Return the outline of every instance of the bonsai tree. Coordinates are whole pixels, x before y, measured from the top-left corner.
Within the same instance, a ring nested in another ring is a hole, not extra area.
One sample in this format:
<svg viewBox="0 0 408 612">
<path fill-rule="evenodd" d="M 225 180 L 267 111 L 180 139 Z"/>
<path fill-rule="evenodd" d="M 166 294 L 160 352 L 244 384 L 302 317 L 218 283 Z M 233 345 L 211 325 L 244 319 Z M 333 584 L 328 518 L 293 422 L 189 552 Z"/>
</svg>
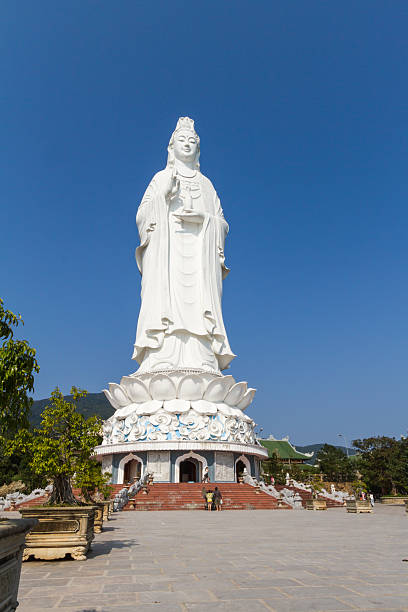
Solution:
<svg viewBox="0 0 408 612">
<path fill-rule="evenodd" d="M 111 475 L 110 473 L 102 473 L 101 464 L 96 460 L 91 458 L 79 465 L 73 478 L 74 485 L 81 489 L 81 494 L 85 502 L 91 503 L 110 498 L 112 487 L 108 485 Z"/>
<path fill-rule="evenodd" d="M 72 491 L 72 481 L 75 474 L 79 474 L 79 482 L 84 483 L 86 474 L 86 489 L 93 489 L 101 483 L 101 468 L 98 472 L 94 461 L 91 457 L 95 446 L 101 442 L 101 434 L 102 420 L 96 416 L 85 419 L 77 410 L 75 403 L 78 399 L 85 396 L 87 392 L 72 386 L 71 392 L 74 402 L 66 401 L 58 387 L 52 392 L 50 404 L 43 411 L 40 427 L 33 430 L 19 432 L 9 447 L 11 453 L 17 448 L 26 453 L 29 458 L 29 467 L 36 474 L 44 477 L 54 486 L 47 505 L 74 505 L 83 503 L 76 499 Z"/>
<path fill-rule="evenodd" d="M 357 500 L 362 492 L 368 493 L 367 492 L 367 487 L 366 483 L 361 480 L 356 480 L 351 483 L 351 487 L 355 498 Z"/>
<path fill-rule="evenodd" d="M 27 461 L 25 455 L 17 451 L 10 455 L 6 451 L 8 443 L 20 430 L 29 428 L 29 420 L 30 410 L 33 400 L 28 394 L 34 390 L 34 376 L 39 370 L 39 366 L 36 360 L 36 351 L 24 340 L 15 339 L 14 334 L 17 327 L 24 324 L 22 318 L 4 307 L 4 302 L 0 297 L 0 485 L 9 484 L 13 481 L 23 480 L 28 486 L 39 486 L 44 483 L 32 477 L 27 467 Z"/>
<path fill-rule="evenodd" d="M 317 473 L 310 478 L 309 483 L 312 489 L 312 495 L 313 499 L 318 499 L 319 495 L 324 488 L 320 477 Z"/>
</svg>

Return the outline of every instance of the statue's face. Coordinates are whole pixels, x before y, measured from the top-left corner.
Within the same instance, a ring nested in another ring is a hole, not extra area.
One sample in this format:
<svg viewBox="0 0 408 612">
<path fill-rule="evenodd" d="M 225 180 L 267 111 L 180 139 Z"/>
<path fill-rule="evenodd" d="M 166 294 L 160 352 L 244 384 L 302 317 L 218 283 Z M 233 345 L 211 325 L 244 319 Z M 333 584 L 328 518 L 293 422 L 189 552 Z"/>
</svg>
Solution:
<svg viewBox="0 0 408 612">
<path fill-rule="evenodd" d="M 198 147 L 198 143 L 195 135 L 191 131 L 185 130 L 181 130 L 176 133 L 174 140 L 174 152 L 176 159 L 186 162 L 191 162 L 196 158 Z"/>
</svg>

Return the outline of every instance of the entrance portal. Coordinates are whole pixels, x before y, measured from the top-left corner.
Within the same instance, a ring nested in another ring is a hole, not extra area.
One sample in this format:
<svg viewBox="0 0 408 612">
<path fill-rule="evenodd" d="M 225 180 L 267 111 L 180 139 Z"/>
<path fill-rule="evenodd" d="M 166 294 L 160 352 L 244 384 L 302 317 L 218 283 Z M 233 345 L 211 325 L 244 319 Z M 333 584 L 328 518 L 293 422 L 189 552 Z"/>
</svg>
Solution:
<svg viewBox="0 0 408 612">
<path fill-rule="evenodd" d="M 244 470 L 246 467 L 242 460 L 238 460 L 236 464 L 236 481 L 239 482 L 239 477 L 243 475 Z"/>
<path fill-rule="evenodd" d="M 180 464 L 180 482 L 199 482 L 199 475 L 198 464 L 197 460 L 192 458 L 184 460 Z"/>
<path fill-rule="evenodd" d="M 135 459 L 132 459 L 125 464 L 124 469 L 124 484 L 132 483 L 136 480 L 139 480 L 141 476 L 141 463 Z"/>
</svg>

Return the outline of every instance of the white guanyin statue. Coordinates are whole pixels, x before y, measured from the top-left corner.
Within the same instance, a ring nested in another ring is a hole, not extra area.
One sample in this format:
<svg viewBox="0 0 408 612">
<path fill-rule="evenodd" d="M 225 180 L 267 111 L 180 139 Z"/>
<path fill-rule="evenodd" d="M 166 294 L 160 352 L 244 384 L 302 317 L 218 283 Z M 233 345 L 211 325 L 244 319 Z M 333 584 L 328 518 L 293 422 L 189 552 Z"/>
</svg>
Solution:
<svg viewBox="0 0 408 612">
<path fill-rule="evenodd" d="M 254 422 L 244 412 L 254 397 L 255 389 L 248 387 L 246 382 L 236 382 L 232 376 L 221 374 L 235 356 L 230 348 L 223 321 L 221 304 L 223 280 L 228 272 L 224 257 L 224 243 L 228 229 L 217 194 L 210 180 L 201 174 L 199 165 L 200 143 L 191 118 L 180 118 L 169 142 L 167 167 L 153 177 L 138 209 L 136 220 L 140 236 L 140 245 L 136 250 L 136 261 L 142 275 L 141 304 L 133 356 L 140 366 L 135 373 L 122 377 L 120 384 L 111 382 L 104 392 L 116 412 L 103 424 L 103 444 L 146 441 L 165 441 L 180 442 L 184 440 L 255 443 Z"/>
<path fill-rule="evenodd" d="M 229 344 L 223 321 L 221 304 L 223 280 L 230 270 L 225 266 L 224 243 L 228 229 L 217 194 L 210 180 L 199 171 L 200 141 L 194 127 L 194 120 L 183 116 L 178 122 L 168 145 L 168 159 L 166 168 L 155 175 L 147 188 L 137 213 L 136 221 L 140 236 L 140 245 L 136 250 L 136 261 L 142 276 L 142 298 L 133 357 L 140 365 L 138 373 L 180 369 L 191 369 L 218 373 L 228 367 L 234 357 Z"/>
</svg>

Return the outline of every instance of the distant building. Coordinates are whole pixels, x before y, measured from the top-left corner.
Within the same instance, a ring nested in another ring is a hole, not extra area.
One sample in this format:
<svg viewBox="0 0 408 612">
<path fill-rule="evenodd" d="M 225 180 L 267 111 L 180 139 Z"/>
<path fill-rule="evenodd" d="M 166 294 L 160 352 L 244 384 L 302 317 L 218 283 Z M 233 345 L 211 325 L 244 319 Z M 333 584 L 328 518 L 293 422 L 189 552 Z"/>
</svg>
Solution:
<svg viewBox="0 0 408 612">
<path fill-rule="evenodd" d="M 288 436 L 282 439 L 278 440 L 271 435 L 268 439 L 264 440 L 260 439 L 259 442 L 267 449 L 269 458 L 277 457 L 283 464 L 303 464 L 313 457 L 313 453 L 302 453 L 296 450 L 296 447 L 291 444 Z"/>
</svg>

